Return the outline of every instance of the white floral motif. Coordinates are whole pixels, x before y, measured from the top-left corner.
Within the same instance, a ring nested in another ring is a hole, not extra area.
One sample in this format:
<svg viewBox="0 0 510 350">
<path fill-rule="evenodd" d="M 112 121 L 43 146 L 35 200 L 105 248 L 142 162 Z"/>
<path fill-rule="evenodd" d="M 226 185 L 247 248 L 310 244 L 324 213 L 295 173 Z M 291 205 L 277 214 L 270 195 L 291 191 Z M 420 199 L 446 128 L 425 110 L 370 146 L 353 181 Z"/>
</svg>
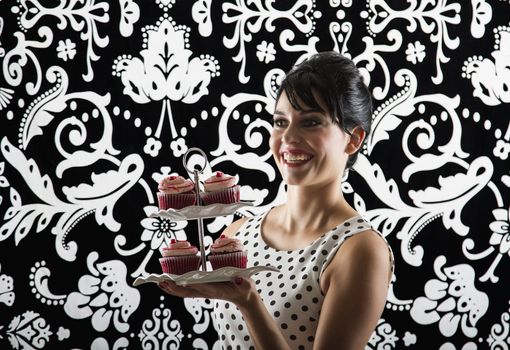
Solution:
<svg viewBox="0 0 510 350">
<path fill-rule="evenodd" d="M 53 40 L 53 32 L 47 26 L 41 26 L 37 32 L 42 41 L 27 40 L 24 33 L 20 32 L 16 32 L 15 35 L 17 42 L 15 47 L 7 52 L 3 61 L 3 75 L 7 83 L 12 86 L 19 86 L 23 80 L 23 69 L 29 61 L 33 63 L 36 74 L 36 81 L 25 83 L 26 91 L 31 95 L 36 94 L 40 88 L 43 75 L 41 71 L 41 67 L 36 54 L 30 49 L 35 48 L 43 49 L 49 47 Z"/>
<path fill-rule="evenodd" d="M 194 21 L 198 24 L 199 33 L 204 37 L 209 37 L 212 32 L 211 7 L 211 0 L 197 0 L 192 7 L 192 17 Z"/>
<path fill-rule="evenodd" d="M 424 189 L 408 191 L 414 206 L 406 203 L 402 200 L 397 183 L 392 179 L 387 180 L 381 168 L 376 164 L 370 164 L 367 158 L 361 155 L 354 167 L 365 179 L 375 193 L 389 207 L 372 209 L 365 213 L 366 217 L 385 234 L 391 233 L 401 219 L 407 218 L 397 237 L 402 240 L 401 247 L 402 256 L 406 262 L 414 266 L 420 266 L 424 248 L 420 246 L 413 247 L 412 241 L 429 222 L 441 217 L 445 228 L 452 228 L 457 235 L 466 236 L 470 228 L 461 221 L 461 213 L 466 203 L 485 187 L 490 180 L 493 173 L 493 165 L 488 157 L 480 157 L 468 163 L 463 160 L 469 155 L 463 151 L 461 142 L 462 128 L 456 109 L 460 103 L 459 95 L 452 98 L 439 94 L 433 95 L 415 96 L 417 86 L 416 77 L 410 71 L 402 69 L 395 74 L 395 81 L 405 89 L 385 102 L 374 112 L 373 129 L 367 141 L 368 155 L 374 150 L 374 145 L 389 139 L 389 132 L 397 128 L 405 117 L 409 116 L 417 109 L 426 110 L 425 103 L 436 104 L 444 108 L 443 119 L 451 121 L 452 130 L 449 142 L 437 147 L 438 152 L 432 153 L 428 151 L 434 146 L 435 128 L 423 120 L 418 120 L 407 124 L 402 143 L 404 154 L 412 161 L 402 172 L 402 180 L 407 183 L 412 175 L 419 172 L 436 170 L 455 159 L 457 164 L 463 164 L 466 170 L 458 173 L 454 176 L 438 176 L 439 187 L 430 186 Z M 428 152 L 416 155 L 409 146 L 414 142 L 417 144 L 418 148 Z M 415 135 L 421 131 L 415 142 L 410 140 L 411 135 Z"/>
<path fill-rule="evenodd" d="M 197 334 L 201 334 L 205 332 L 208 328 L 211 322 L 215 326 L 217 325 L 211 321 L 214 316 L 213 307 L 214 307 L 213 303 L 210 299 L 198 298 L 185 298 L 184 301 L 184 305 L 189 314 L 194 318 L 195 324 L 193 328 Z"/>
<path fill-rule="evenodd" d="M 159 139 L 164 119 L 167 112 L 173 139 L 178 137 L 170 105 L 170 100 L 189 104 L 197 102 L 200 98 L 208 93 L 208 85 L 213 77 L 219 76 L 219 68 L 218 61 L 211 55 L 201 55 L 190 60 L 192 53 L 189 49 L 188 37 L 190 29 L 185 26 L 177 25 L 170 17 L 160 18 L 156 26 L 146 26 L 143 31 L 147 34 L 143 44 L 144 48 L 140 53 L 143 59 L 124 55 L 115 60 L 113 74 L 121 78 L 124 88 L 123 92 L 132 98 L 135 102 L 144 104 L 153 101 L 163 101 L 161 116 L 155 135 Z"/>
<path fill-rule="evenodd" d="M 486 293 L 477 290 L 474 284 L 475 276 L 475 271 L 470 265 L 462 264 L 444 268 L 444 273 L 443 268 L 446 263 L 446 257 L 438 256 L 434 263 L 434 270 L 439 279 L 433 279 L 428 281 L 425 285 L 425 296 L 416 298 L 410 311 L 411 316 L 417 323 L 426 325 L 438 322 L 440 333 L 446 337 L 451 337 L 457 332 L 459 325 L 464 335 L 470 338 L 475 337 L 478 332 L 476 325 L 480 318 L 484 316 L 487 311 L 489 303 L 489 299 Z"/>
<path fill-rule="evenodd" d="M 31 227 L 36 224 L 37 233 L 43 230 L 51 223 L 51 218 L 57 214 L 61 214 L 60 219 L 53 228 L 51 232 L 55 235 L 57 254 L 67 261 L 73 261 L 76 257 L 77 246 L 75 242 L 67 242 L 67 236 L 77 222 L 86 216 L 95 213 L 95 217 L 98 224 L 103 224 L 111 230 L 116 231 L 120 230 L 120 224 L 113 217 L 113 208 L 119 197 L 137 182 L 140 177 L 142 169 L 141 162 L 138 155 L 128 156 L 120 162 L 118 169 L 99 174 L 91 173 L 91 184 L 84 183 L 70 187 L 64 186 L 62 190 L 66 196 L 68 201 L 66 202 L 57 197 L 53 189 L 52 181 L 48 175 L 42 175 L 33 159 L 29 159 L 5 138 L 1 142 L 1 150 L 6 160 L 20 172 L 24 174 L 24 180 L 31 184 L 32 188 L 43 203 L 22 204 L 21 198 L 16 190 L 11 187 L 11 207 L 8 208 L 4 217 L 4 222 L 0 229 L 0 242 L 14 234 L 16 245 L 29 234 Z M 83 160 L 87 161 L 84 152 L 80 152 Z M 123 179 L 119 186 L 118 179 Z"/>
<path fill-rule="evenodd" d="M 173 152 L 174 157 L 178 158 L 185 154 L 187 152 L 188 148 L 186 144 L 186 142 L 184 138 L 181 137 L 177 139 L 172 141 L 171 140 L 170 147 Z"/>
<path fill-rule="evenodd" d="M 496 268 L 504 257 L 506 255 L 510 258 L 510 234 L 509 230 L 510 224 L 510 215 L 509 213 L 510 209 L 497 208 L 492 211 L 495 220 L 488 226 L 492 232 L 489 242 L 492 245 L 482 252 L 473 254 L 471 251 L 475 245 L 472 239 L 466 239 L 462 247 L 464 254 L 469 258 L 475 260 L 489 256 L 492 253 L 496 251 L 496 255 L 491 265 L 483 276 L 478 279 L 482 282 L 485 282 L 489 280 L 493 283 L 497 283 L 499 281 L 499 277 L 495 275 Z"/>
<path fill-rule="evenodd" d="M 472 17 L 470 30 L 474 38 L 482 38 L 485 32 L 485 27 L 490 21 L 492 17 L 492 9 L 491 5 L 484 0 L 471 0 L 472 10 L 473 8 L 472 14 L 473 13 Z"/>
<path fill-rule="evenodd" d="M 53 334 L 49 326 L 46 322 L 46 320 L 37 313 L 32 311 L 26 311 L 21 316 L 19 315 L 13 318 L 6 331 L 9 341 L 13 349 L 43 349 L 48 342 L 51 335 Z"/>
<path fill-rule="evenodd" d="M 171 168 L 167 166 L 164 166 L 160 168 L 160 172 L 157 172 L 153 173 L 151 177 L 154 182 L 158 183 L 165 177 L 169 175 L 171 175 Z"/>
<path fill-rule="evenodd" d="M 13 279 L 12 277 L 5 274 L 0 274 L 0 303 L 3 303 L 8 306 L 12 306 L 14 302 L 15 298 L 15 294 L 13 291 Z M 0 266 L 0 272 L 1 270 L 1 264 Z"/>
<path fill-rule="evenodd" d="M 224 96 L 221 103 L 226 107 L 220 118 L 218 129 L 218 134 L 223 136 L 219 138 L 218 148 L 210 153 L 216 158 L 210 162 L 212 169 L 224 161 L 234 162 L 239 166 L 249 169 L 255 169 L 265 174 L 271 182 L 276 178 L 275 169 L 266 161 L 273 156 L 267 147 L 262 147 L 264 139 L 264 134 L 270 135 L 271 126 L 268 121 L 258 118 L 247 127 L 245 131 L 245 143 L 253 150 L 249 152 L 238 153 L 241 149 L 241 145 L 233 143 L 228 136 L 233 128 L 228 125 L 236 117 L 236 109 L 245 104 L 253 105 L 256 113 L 260 113 L 264 110 L 267 113 L 271 114 L 274 110 L 274 102 L 276 94 L 276 83 L 284 76 L 284 72 L 280 69 L 272 69 L 266 75 L 264 79 L 264 85 L 265 95 L 260 95 L 239 93 L 232 96 Z M 261 150 L 266 152 L 262 155 L 256 154 Z"/>
<path fill-rule="evenodd" d="M 235 4 L 228 2 L 222 3 L 222 8 L 224 15 L 222 18 L 225 24 L 235 23 L 235 31 L 231 37 L 224 37 L 223 43 L 226 47 L 231 49 L 239 45 L 239 49 L 237 55 L 232 58 L 236 62 L 241 62 L 241 66 L 238 76 L 239 81 L 244 84 L 248 83 L 250 77 L 245 75 L 246 60 L 245 43 L 252 41 L 252 33 L 258 33 L 265 21 L 265 29 L 269 32 L 273 32 L 275 29 L 273 22 L 278 19 L 290 20 L 299 31 L 303 33 L 309 33 L 313 31 L 314 27 L 314 2 L 307 0 L 297 0 L 289 10 L 282 10 L 273 7 L 273 1 L 258 1 L 236 0 Z"/>
<path fill-rule="evenodd" d="M 490 346 L 490 350 L 508 350 L 509 348 L 508 343 L 509 345 L 510 323 L 510 309 L 500 315 L 501 323 L 499 324 L 494 324 L 491 328 L 491 332 L 487 338 L 487 342 Z"/>
<path fill-rule="evenodd" d="M 366 46 L 365 50 L 359 55 L 352 58 L 353 62 L 358 66 L 360 66 L 360 71 L 367 85 L 370 85 L 371 79 L 370 74 L 379 64 L 384 74 L 384 86 L 374 86 L 373 91 L 373 95 L 378 101 L 386 98 L 390 88 L 391 78 L 391 73 L 384 57 L 380 52 L 395 52 L 400 50 L 403 41 L 402 34 L 397 30 L 393 29 L 388 31 L 386 37 L 390 43 L 379 44 L 374 42 L 374 39 L 370 37 L 365 37 L 364 39 Z M 406 75 L 401 73 L 406 70 L 401 70 L 396 73 L 395 81 L 397 80 L 397 76 Z M 361 65 L 365 62 L 367 63 L 363 66 Z M 345 44 L 343 48 L 345 50 Z"/>
<path fill-rule="evenodd" d="M 31 291 L 40 302 L 49 306 L 52 305 L 64 305 L 66 296 L 65 294 L 60 295 L 56 295 L 51 292 L 48 287 L 48 281 L 51 274 L 50 269 L 46 267 L 46 261 L 43 260 L 35 263 L 31 270 L 31 274 L 29 275 L 30 283 L 33 287 Z"/>
<path fill-rule="evenodd" d="M 160 308 L 152 310 L 152 319 L 144 321 L 141 329 L 138 334 L 143 349 L 180 349 L 180 344 L 184 336 L 182 332 L 180 323 L 177 319 L 172 320 L 172 311 L 164 306 L 161 302 Z M 161 301 L 163 302 L 165 298 L 161 297 Z"/>
<path fill-rule="evenodd" d="M 131 0 L 119 0 L 119 4 L 121 9 L 121 17 L 119 25 L 119 30 L 122 36 L 127 37 L 131 36 L 133 32 L 133 28 L 135 23 L 139 20 L 140 14 L 140 10 L 138 5 L 135 1 Z"/>
<path fill-rule="evenodd" d="M 156 140 L 155 138 L 151 137 L 149 137 L 144 147 L 143 146 L 143 151 L 147 154 L 151 155 L 152 157 L 156 157 L 159 153 L 160 149 L 162 148 L 162 144 L 160 140 Z"/>
<path fill-rule="evenodd" d="M 347 47 L 348 41 L 352 34 L 353 26 L 351 22 L 344 21 L 342 24 L 335 22 L 331 22 L 329 25 L 329 33 L 334 42 L 333 52 L 334 50 L 349 58 L 353 58 L 352 57 Z M 338 17 L 342 19 L 345 17 Z"/>
<path fill-rule="evenodd" d="M 407 48 L 405 52 L 407 56 L 406 59 L 414 64 L 417 64 L 417 62 L 422 62 L 424 58 L 426 55 L 425 50 L 425 46 L 420 43 L 419 41 L 415 41 L 415 43 L 409 43 Z"/>
<path fill-rule="evenodd" d="M 499 26 L 496 31 L 495 38 L 497 43 L 494 50 L 491 54 L 494 60 L 480 56 L 474 56 L 469 58 L 464 63 L 462 76 L 470 80 L 474 88 L 473 96 L 480 98 L 485 105 L 493 106 L 510 102 L 510 91 L 507 86 L 510 86 L 510 75 L 507 73 L 510 66 L 508 58 L 510 54 L 510 27 L 504 26 Z"/>
<path fill-rule="evenodd" d="M 495 219 L 489 226 L 493 232 L 490 238 L 489 243 L 494 246 L 497 250 L 498 254 L 495 259 L 489 271 L 494 270 L 499 263 L 504 254 L 510 257 L 510 207 L 507 211 L 507 209 L 498 208 L 493 210 L 493 214 Z"/>
<path fill-rule="evenodd" d="M 7 107 L 7 106 L 10 102 L 12 98 L 12 94 L 14 93 L 14 90 L 6 88 L 1 88 L 0 86 L 0 110 L 1 110 Z"/>
<path fill-rule="evenodd" d="M 260 62 L 265 62 L 266 64 L 274 60 L 275 58 L 276 51 L 274 48 L 274 44 L 270 42 L 270 43 L 264 40 L 258 45 L 257 46 L 257 52 L 256 54 Z"/>
<path fill-rule="evenodd" d="M 419 24 L 424 33 L 431 34 L 431 41 L 437 43 L 436 60 L 436 66 L 437 74 L 431 78 L 434 84 L 440 84 L 443 80 L 443 74 L 441 68 L 441 63 L 446 63 L 450 59 L 443 53 L 443 45 L 452 50 L 456 49 L 459 45 L 460 41 L 458 37 L 453 39 L 449 37 L 448 29 L 448 25 L 454 25 L 459 24 L 461 19 L 460 14 L 461 7 L 459 3 L 447 3 L 447 1 L 411 1 L 408 8 L 401 10 L 395 10 L 384 0 L 369 0 L 369 10 L 370 14 L 364 14 L 368 19 L 369 29 L 375 34 L 387 31 L 386 27 L 393 21 L 397 19 L 407 20 L 409 24 L 406 29 L 410 32 L 414 32 L 417 28 Z"/>
<path fill-rule="evenodd" d="M 57 334 L 58 340 L 61 341 L 70 337 L 70 330 L 62 327 L 59 327 L 59 328 L 56 334 Z"/>
<path fill-rule="evenodd" d="M 141 240 L 146 242 L 149 241 L 151 250 L 157 250 L 163 247 L 172 237 L 179 240 L 186 239 L 186 235 L 183 229 L 187 226 L 187 221 L 170 221 L 169 219 L 162 217 L 147 217 L 141 220 L 141 224 L 144 229 L 141 236 Z M 154 206 L 144 206 L 144 211 L 147 216 L 159 210 L 158 207 Z"/>
<path fill-rule="evenodd" d="M 411 344 L 412 345 L 416 344 L 417 339 L 416 335 L 406 331 L 402 340 L 404 341 L 404 345 L 408 348 Z"/>
<path fill-rule="evenodd" d="M 501 139 L 497 140 L 496 144 L 493 150 L 494 155 L 502 160 L 506 160 L 508 158 L 510 151 L 510 143 L 505 141 L 505 140 Z"/>
<path fill-rule="evenodd" d="M 138 290 L 132 287 L 128 286 L 126 279 L 127 275 L 127 270 L 125 264 L 119 260 L 111 260 L 103 263 L 99 263 L 95 266 L 99 255 L 95 252 L 91 252 L 87 258 L 87 264 L 92 275 L 85 275 L 80 278 L 79 283 L 79 292 L 73 292 L 69 294 L 64 305 L 65 312 L 72 318 L 77 319 L 91 318 L 91 322 L 94 329 L 99 332 L 105 331 L 109 326 L 111 321 L 117 331 L 125 333 L 129 330 L 129 325 L 128 320 L 131 315 L 138 307 L 140 303 L 140 294 Z"/>
<path fill-rule="evenodd" d="M 391 325 L 383 319 L 380 319 L 376 328 L 372 334 L 366 347 L 365 348 L 366 350 L 371 349 L 388 349 L 395 348 L 396 342 L 400 339 L 396 336 L 396 332 Z"/>
<path fill-rule="evenodd" d="M 69 39 L 64 40 L 66 41 L 60 40 L 57 49 L 58 54 L 56 55 L 60 58 L 65 61 L 70 60 L 72 60 L 76 54 L 76 44 Z"/>
<path fill-rule="evenodd" d="M 184 229 L 187 225 L 187 221 L 171 221 L 165 218 L 159 217 L 148 217 L 159 210 L 157 206 L 147 205 L 144 210 L 146 217 L 142 219 L 140 223 L 143 229 L 141 236 L 142 243 L 135 251 L 143 251 L 148 245 L 150 249 L 146 249 L 146 253 L 142 260 L 142 262 L 136 270 L 131 273 L 131 276 L 135 278 L 147 274 L 146 270 L 146 266 L 154 254 L 160 256 L 160 248 L 172 238 L 183 240 L 188 239 Z M 153 174 L 153 181 L 158 182 L 165 176 L 170 175 L 170 168 L 166 167 L 162 167 L 160 174 Z M 123 255 L 132 255 L 133 251 L 123 251 L 121 246 L 125 243 L 125 238 L 119 236 L 117 251 Z"/>
<path fill-rule="evenodd" d="M 510 248 L 510 207 L 508 210 L 506 209 L 499 208 L 492 211 L 495 219 L 490 225 L 490 228 L 493 232 L 489 242 L 493 245 L 499 245 L 499 252 L 502 254 L 509 254 Z"/>
<path fill-rule="evenodd" d="M 288 29 L 284 29 L 280 34 L 279 42 L 282 49 L 286 52 L 302 52 L 301 56 L 295 61 L 294 66 L 300 63 L 314 54 L 318 52 L 316 46 L 320 39 L 319 37 L 315 36 L 309 36 L 307 44 L 302 44 L 299 42 L 293 45 L 292 42 L 296 36 L 292 30 Z M 329 26 L 334 31 L 341 26 L 337 23 L 333 23 Z M 335 46 L 332 51 L 338 51 L 338 45 L 334 37 L 335 42 Z M 347 57 L 349 53 L 342 52 L 346 54 Z"/>
<path fill-rule="evenodd" d="M 101 37 L 97 27 L 97 23 L 105 23 L 109 22 L 109 16 L 108 14 L 109 6 L 108 2 L 103 2 L 95 3 L 95 0 L 83 1 L 84 2 L 61 0 L 59 6 L 44 7 L 46 2 L 41 3 L 39 0 L 21 0 L 18 11 L 19 22 L 22 27 L 26 29 L 30 29 L 36 27 L 40 19 L 46 16 L 55 16 L 58 20 L 58 29 L 62 31 L 66 29 L 69 22 L 72 29 L 79 32 L 82 39 L 87 41 L 87 53 L 86 57 L 87 67 L 87 73 L 82 76 L 85 81 L 91 81 L 94 77 L 91 62 L 99 60 L 100 56 L 95 53 L 93 47 L 93 43 L 102 48 L 106 47 L 110 41 L 108 36 Z M 46 28 L 52 34 L 48 27 L 41 27 L 38 32 L 40 33 L 42 28 Z"/>
<path fill-rule="evenodd" d="M 122 225 L 113 218 L 113 209 L 118 199 L 139 181 L 143 169 L 141 157 L 135 154 L 128 155 L 121 160 L 111 157 L 120 153 L 112 145 L 113 124 L 110 115 L 106 107 L 109 103 L 109 95 L 101 96 L 91 91 L 68 93 L 67 88 L 69 84 L 67 74 L 62 68 L 55 66 L 47 70 L 46 77 L 51 83 L 57 82 L 56 86 L 52 88 L 28 108 L 22 119 L 22 127 L 19 137 L 19 148 L 12 145 L 6 136 L 0 141 L 0 150 L 7 162 L 23 175 L 22 179 L 28 183 L 41 202 L 22 204 L 22 198 L 15 189 L 11 187 L 11 206 L 7 209 L 0 231 L 0 242 L 14 235 L 16 245 L 28 235 L 32 227 L 36 227 L 36 231 L 40 232 L 49 226 L 53 217 L 60 214 L 60 218 L 51 229 L 51 233 L 55 235 L 57 255 L 66 260 L 72 261 L 76 258 L 77 243 L 67 241 L 67 236 L 76 224 L 87 215 L 94 214 L 97 223 L 117 232 Z M 101 159 L 111 163 L 113 158 L 113 169 L 102 173 L 90 173 L 90 180 L 86 183 L 62 187 L 66 200 L 61 199 L 54 190 L 52 178 L 47 174 L 42 174 L 35 160 L 27 157 L 23 150 L 27 148 L 33 138 L 43 135 L 43 130 L 54 118 L 54 114 L 62 112 L 71 106 L 76 106 L 78 101 L 93 109 L 92 114 L 97 113 L 98 119 L 102 120 L 104 127 L 103 134 L 95 133 L 100 139 L 91 140 L 92 148 L 80 147 L 87 142 L 87 128 L 82 120 L 75 117 L 63 118 L 58 125 L 54 139 L 60 156 L 64 158 L 56 165 L 55 174 L 61 178 L 68 169 L 74 167 L 86 168 Z M 62 145 L 62 140 L 66 135 L 69 131 L 68 138 L 64 143 L 72 145 L 74 150 Z"/>
</svg>

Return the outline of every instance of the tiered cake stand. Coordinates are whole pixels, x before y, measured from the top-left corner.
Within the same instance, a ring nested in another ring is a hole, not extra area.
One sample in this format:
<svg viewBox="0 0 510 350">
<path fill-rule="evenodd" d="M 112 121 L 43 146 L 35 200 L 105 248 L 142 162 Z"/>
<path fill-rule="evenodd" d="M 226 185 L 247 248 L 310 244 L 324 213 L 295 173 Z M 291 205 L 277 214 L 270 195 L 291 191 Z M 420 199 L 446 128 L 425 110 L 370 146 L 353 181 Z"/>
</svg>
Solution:
<svg viewBox="0 0 510 350">
<path fill-rule="evenodd" d="M 204 242 L 204 228 L 203 219 L 231 215 L 241 208 L 252 205 L 252 203 L 243 201 L 236 203 L 227 204 L 217 203 L 206 206 L 202 205 L 200 195 L 201 191 L 200 186 L 200 175 L 206 167 L 208 162 L 206 155 L 200 148 L 190 148 L 183 157 L 183 164 L 189 173 L 193 173 L 196 197 L 196 205 L 190 206 L 177 210 L 171 209 L 158 211 L 149 215 L 149 217 L 163 217 L 173 221 L 180 221 L 197 220 L 198 224 L 199 240 L 201 262 L 200 264 L 202 270 L 192 271 L 182 275 L 176 275 L 165 273 L 157 274 L 153 273 L 143 277 L 139 277 L 133 282 L 133 286 L 137 286 L 145 283 L 157 283 L 166 280 L 171 280 L 180 285 L 229 281 L 233 278 L 239 276 L 247 278 L 256 273 L 263 271 L 269 271 L 278 272 L 279 270 L 272 266 L 258 266 L 247 268 L 226 267 L 211 271 L 207 271 L 206 256 Z M 189 168 L 188 159 L 194 152 L 198 152 L 203 157 L 205 164 L 202 166 L 196 166 L 192 169 Z"/>
</svg>

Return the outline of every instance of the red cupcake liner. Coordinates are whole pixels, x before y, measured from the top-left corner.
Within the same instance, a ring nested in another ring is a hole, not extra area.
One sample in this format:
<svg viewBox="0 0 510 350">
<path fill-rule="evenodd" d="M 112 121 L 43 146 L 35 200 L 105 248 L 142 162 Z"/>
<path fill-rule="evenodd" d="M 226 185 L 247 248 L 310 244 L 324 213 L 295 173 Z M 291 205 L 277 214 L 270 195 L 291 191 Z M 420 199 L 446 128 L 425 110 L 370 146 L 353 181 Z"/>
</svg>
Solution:
<svg viewBox="0 0 510 350">
<path fill-rule="evenodd" d="M 240 268 L 246 268 L 247 264 L 247 251 L 241 251 L 239 252 L 226 253 L 214 254 L 210 254 L 208 257 L 209 262 L 211 263 L 211 267 L 215 270 L 223 267 L 230 266 Z"/>
<path fill-rule="evenodd" d="M 217 203 L 227 204 L 234 203 L 238 203 L 240 200 L 240 188 L 239 184 L 234 186 L 223 190 L 218 191 L 204 192 L 201 193 L 201 197 L 205 205 Z"/>
<path fill-rule="evenodd" d="M 200 263 L 200 256 L 196 255 L 185 255 L 187 256 L 164 257 L 160 258 L 159 261 L 163 272 L 173 274 L 180 275 L 191 271 L 198 270 Z"/>
<path fill-rule="evenodd" d="M 196 202 L 196 197 L 194 193 L 186 193 L 168 194 L 160 192 L 157 193 L 158 201 L 158 205 L 160 210 L 166 210 L 170 208 L 177 209 L 175 210 L 181 209 L 188 206 L 194 205 Z"/>
</svg>

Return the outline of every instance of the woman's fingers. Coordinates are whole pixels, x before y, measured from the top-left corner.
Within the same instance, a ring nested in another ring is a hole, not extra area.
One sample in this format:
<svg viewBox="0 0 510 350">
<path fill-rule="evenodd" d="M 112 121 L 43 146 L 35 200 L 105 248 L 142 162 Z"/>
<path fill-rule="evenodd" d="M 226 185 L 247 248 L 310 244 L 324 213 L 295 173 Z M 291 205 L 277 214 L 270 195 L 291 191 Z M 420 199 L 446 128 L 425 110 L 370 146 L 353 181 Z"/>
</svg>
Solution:
<svg viewBox="0 0 510 350">
<path fill-rule="evenodd" d="M 224 283 L 196 284 L 179 286 L 175 282 L 169 281 L 165 281 L 158 283 L 158 287 L 164 291 L 172 295 L 182 297 L 184 298 L 189 297 L 197 297 L 217 299 L 224 299 L 225 294 L 225 288 L 229 287 L 224 285 Z"/>
<path fill-rule="evenodd" d="M 190 285 L 186 288 L 193 290 L 198 294 L 199 294 L 206 298 L 227 300 L 228 295 L 232 288 L 231 282 L 217 282 L 215 283 L 210 283 L 196 284 Z"/>
<path fill-rule="evenodd" d="M 168 281 L 165 281 L 158 283 L 158 287 L 169 294 L 185 298 L 188 297 L 202 297 L 201 295 L 197 295 L 199 294 L 194 290 L 188 287 L 179 286 L 174 283 L 176 282 Z"/>
</svg>

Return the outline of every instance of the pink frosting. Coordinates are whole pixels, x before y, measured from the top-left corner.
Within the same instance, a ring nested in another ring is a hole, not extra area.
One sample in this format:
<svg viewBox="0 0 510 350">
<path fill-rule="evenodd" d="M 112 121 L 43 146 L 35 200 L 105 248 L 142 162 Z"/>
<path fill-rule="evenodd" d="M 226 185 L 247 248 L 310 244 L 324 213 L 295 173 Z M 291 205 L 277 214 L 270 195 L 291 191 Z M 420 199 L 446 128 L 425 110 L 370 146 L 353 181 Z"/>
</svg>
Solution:
<svg viewBox="0 0 510 350">
<path fill-rule="evenodd" d="M 162 255 L 165 257 L 180 256 L 191 255 L 195 255 L 198 251 L 198 247 L 192 246 L 189 242 L 185 240 L 181 241 L 176 241 L 175 239 L 171 239 L 169 246 L 163 248 Z"/>
<path fill-rule="evenodd" d="M 217 171 L 214 175 L 207 179 L 204 183 L 204 189 L 209 192 L 213 191 L 217 191 L 232 187 L 236 185 L 238 181 L 238 176 L 233 176 L 225 174 L 221 171 Z"/>
<path fill-rule="evenodd" d="M 162 179 L 158 186 L 158 190 L 165 193 L 169 194 L 182 193 L 189 192 L 193 190 L 194 186 L 193 182 L 191 180 L 185 179 L 181 176 L 170 175 Z"/>
<path fill-rule="evenodd" d="M 240 240 L 233 238 L 229 238 L 222 234 L 219 238 L 214 241 L 210 248 L 211 253 L 215 254 L 218 253 L 226 253 L 242 251 L 244 250 L 244 247 Z"/>
</svg>

